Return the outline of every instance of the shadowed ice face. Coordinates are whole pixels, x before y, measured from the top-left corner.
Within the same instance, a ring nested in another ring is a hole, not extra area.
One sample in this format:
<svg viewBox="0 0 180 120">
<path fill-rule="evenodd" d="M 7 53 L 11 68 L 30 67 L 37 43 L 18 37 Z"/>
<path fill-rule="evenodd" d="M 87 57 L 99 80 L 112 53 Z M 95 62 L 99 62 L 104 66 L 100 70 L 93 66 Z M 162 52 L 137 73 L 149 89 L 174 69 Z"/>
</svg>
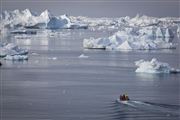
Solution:
<svg viewBox="0 0 180 120">
<path fill-rule="evenodd" d="M 28 8 L 34 11 L 42 12 L 43 10 L 48 9 L 54 14 L 57 15 L 63 14 L 67 14 L 75 16 L 79 16 L 100 17 L 113 17 L 130 16 L 134 16 L 138 13 L 140 14 L 144 14 L 149 16 L 162 17 L 170 16 L 175 17 L 179 17 L 180 15 L 180 1 L 178 0 L 37 0 L 7 0 L 1 0 L 1 12 L 5 10 L 24 9 Z"/>
</svg>

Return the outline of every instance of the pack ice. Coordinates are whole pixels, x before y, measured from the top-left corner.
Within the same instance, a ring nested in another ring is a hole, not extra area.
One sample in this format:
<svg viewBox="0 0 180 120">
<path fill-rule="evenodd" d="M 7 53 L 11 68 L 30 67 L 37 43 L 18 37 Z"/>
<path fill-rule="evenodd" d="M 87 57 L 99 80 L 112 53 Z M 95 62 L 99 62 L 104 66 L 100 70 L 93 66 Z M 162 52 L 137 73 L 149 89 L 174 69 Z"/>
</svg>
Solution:
<svg viewBox="0 0 180 120">
<path fill-rule="evenodd" d="M 27 60 L 28 58 L 27 53 L 28 55 L 28 50 L 24 49 L 23 49 L 12 43 L 0 43 L 0 58 L 3 58 L 7 60 Z"/>
<path fill-rule="evenodd" d="M 150 61 L 146 61 L 142 59 L 138 61 L 135 62 L 135 65 L 138 67 L 135 72 L 142 73 L 180 73 L 180 69 L 177 69 L 170 67 L 168 63 L 160 62 L 155 58 L 154 58 Z"/>
<path fill-rule="evenodd" d="M 30 28 L 43 28 L 52 29 L 69 28 L 87 28 L 87 25 L 78 23 L 71 22 L 70 18 L 66 15 L 62 15 L 58 17 L 53 15 L 47 10 L 46 10 L 39 15 L 35 14 L 34 14 L 28 9 L 26 9 L 22 11 L 18 10 L 10 11 L 4 11 L 1 15 L 1 28 L 15 28 L 19 27 Z"/>
<path fill-rule="evenodd" d="M 147 50 L 154 49 L 171 48 L 175 48 L 175 44 L 172 43 L 172 38 L 173 40 L 174 35 L 171 29 L 167 28 L 160 27 L 154 26 L 150 26 L 148 27 L 139 27 L 141 28 L 133 27 L 125 28 L 113 34 L 112 36 L 103 38 L 96 38 L 84 39 L 83 43 L 83 47 L 86 48 L 104 49 L 113 50 L 126 50 L 145 49 L 149 49 Z"/>
</svg>

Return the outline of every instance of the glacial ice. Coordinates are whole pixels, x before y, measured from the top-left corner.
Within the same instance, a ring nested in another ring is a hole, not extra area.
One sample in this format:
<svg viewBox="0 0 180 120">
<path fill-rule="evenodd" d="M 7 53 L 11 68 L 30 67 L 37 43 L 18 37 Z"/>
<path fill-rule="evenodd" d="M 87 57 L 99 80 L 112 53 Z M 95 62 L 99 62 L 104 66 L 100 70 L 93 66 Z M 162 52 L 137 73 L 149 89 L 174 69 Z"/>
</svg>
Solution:
<svg viewBox="0 0 180 120">
<path fill-rule="evenodd" d="M 12 43 L 7 43 L 9 44 L 5 43 L 0 43 L 0 57 L 1 57 L 7 60 L 27 60 L 28 58 L 27 53 L 28 55 L 28 50 L 24 49 L 23 49 Z"/>
<path fill-rule="evenodd" d="M 149 26 L 151 27 L 133 28 L 126 28 L 117 32 L 111 36 L 106 38 L 97 38 L 84 39 L 83 43 L 83 47 L 91 49 L 92 48 L 99 49 L 118 50 L 126 50 L 145 49 L 149 49 L 147 50 L 154 49 L 173 48 L 175 48 L 175 46 L 172 42 L 172 40 L 174 36 L 173 32 L 171 32 L 171 29 L 158 27 L 154 26 Z"/>
<path fill-rule="evenodd" d="M 160 62 L 155 58 L 154 58 L 150 61 L 146 61 L 142 59 L 138 61 L 135 62 L 135 65 L 138 67 L 135 72 L 140 73 L 180 73 L 180 69 L 177 69 L 170 67 L 168 63 Z"/>
<path fill-rule="evenodd" d="M 102 30 L 103 29 L 109 29 L 111 30 L 120 28 L 125 27 L 141 27 L 154 26 L 169 27 L 178 26 L 176 25 L 180 23 L 180 18 L 176 18 L 170 17 L 163 18 L 151 17 L 143 15 L 142 16 L 138 15 L 132 18 L 128 16 L 124 17 L 114 18 L 104 18 L 106 17 L 100 18 L 92 18 L 81 16 L 76 16 L 78 17 L 63 15 L 59 16 L 55 16 L 51 14 L 48 10 L 43 11 L 40 15 L 38 15 L 32 12 L 28 9 L 24 9 L 26 10 L 3 11 L 1 15 L 0 28 L 14 28 L 18 27 L 29 28 L 40 28 L 53 29 L 68 28 L 72 29 L 85 28 L 90 27 L 90 29 Z"/>
<path fill-rule="evenodd" d="M 39 15 L 34 14 L 28 9 L 26 9 L 22 11 L 18 10 L 10 11 L 4 11 L 1 15 L 1 22 L 0 20 L 1 25 L 0 28 L 15 28 L 19 27 L 30 28 L 42 28 L 53 29 L 70 28 L 87 28 L 87 25 L 78 23 L 77 24 L 72 22 L 71 22 L 70 18 L 66 15 L 62 15 L 58 17 L 53 15 L 47 10 L 46 10 Z"/>
<path fill-rule="evenodd" d="M 145 15 L 139 16 L 141 15 L 135 15 L 137 16 L 130 18 L 132 17 L 126 16 L 127 17 L 112 18 L 108 18 L 102 17 L 104 18 L 92 18 L 81 16 L 76 17 L 72 16 L 70 16 L 70 19 L 75 22 L 77 22 L 77 21 L 81 23 L 88 24 L 88 27 L 93 30 L 101 30 L 105 29 L 107 30 L 120 29 L 126 27 L 146 27 L 151 26 L 168 27 L 172 27 L 177 26 L 180 22 L 180 18 L 178 17 L 166 17 L 162 18 L 154 17 L 150 17 Z"/>
</svg>

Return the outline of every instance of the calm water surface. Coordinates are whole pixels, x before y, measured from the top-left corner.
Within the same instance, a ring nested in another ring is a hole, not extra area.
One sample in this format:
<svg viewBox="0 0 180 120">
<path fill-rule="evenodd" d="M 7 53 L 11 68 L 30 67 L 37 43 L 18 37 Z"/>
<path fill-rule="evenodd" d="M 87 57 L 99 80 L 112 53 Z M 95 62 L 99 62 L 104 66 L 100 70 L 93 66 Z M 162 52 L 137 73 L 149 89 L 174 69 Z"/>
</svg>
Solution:
<svg viewBox="0 0 180 120">
<path fill-rule="evenodd" d="M 134 72 L 136 68 L 133 62 L 140 59 L 150 60 L 154 57 L 161 61 L 169 63 L 173 67 L 180 67 L 180 47 L 177 45 L 177 49 L 169 50 L 137 51 L 116 51 L 94 50 L 83 50 L 82 43 L 84 38 L 108 36 L 114 33 L 112 32 L 104 31 L 94 32 L 87 30 L 69 30 L 47 31 L 38 30 L 38 35 L 11 35 L 4 40 L 15 43 L 24 48 L 29 49 L 29 61 L 20 62 L 2 61 L 4 65 L 0 68 L 1 82 L 1 90 L 2 96 L 1 101 L 2 115 L 1 113 L 2 120 L 81 120 L 135 120 L 176 120 L 180 119 L 180 74 L 139 74 Z M 126 104 L 115 102 L 121 93 L 128 93 L 132 102 Z M 79 58 L 77 57 L 82 54 L 89 56 L 87 59 Z M 177 38 L 175 42 L 180 42 Z"/>
</svg>

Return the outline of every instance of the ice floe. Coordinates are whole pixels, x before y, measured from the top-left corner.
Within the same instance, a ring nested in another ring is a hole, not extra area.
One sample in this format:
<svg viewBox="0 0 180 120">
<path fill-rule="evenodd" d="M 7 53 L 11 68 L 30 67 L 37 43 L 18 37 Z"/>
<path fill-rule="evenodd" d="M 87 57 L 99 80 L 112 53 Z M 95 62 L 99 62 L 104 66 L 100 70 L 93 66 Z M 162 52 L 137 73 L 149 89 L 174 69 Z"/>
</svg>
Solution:
<svg viewBox="0 0 180 120">
<path fill-rule="evenodd" d="M 171 29 L 167 28 L 156 27 L 150 26 L 151 27 L 135 28 L 126 28 L 117 32 L 111 36 L 106 38 L 94 38 L 84 39 L 83 43 L 83 47 L 86 48 L 93 49 L 91 48 L 98 49 L 119 50 L 126 50 L 145 49 L 149 49 L 147 50 L 154 49 L 175 48 L 175 44 L 172 43 L 172 40 L 174 36 L 173 32 L 171 32 Z"/>
<path fill-rule="evenodd" d="M 142 59 L 138 61 L 135 62 L 135 65 L 138 67 L 135 72 L 142 73 L 180 73 L 180 69 L 177 69 L 170 67 L 168 63 L 161 62 L 159 61 L 155 58 L 154 58 L 150 61 L 146 61 Z"/>
<path fill-rule="evenodd" d="M 1 57 L 7 60 L 27 60 L 28 58 L 27 53 L 28 55 L 28 50 L 24 49 L 23 49 L 12 43 L 0 43 L 0 57 Z"/>
</svg>

